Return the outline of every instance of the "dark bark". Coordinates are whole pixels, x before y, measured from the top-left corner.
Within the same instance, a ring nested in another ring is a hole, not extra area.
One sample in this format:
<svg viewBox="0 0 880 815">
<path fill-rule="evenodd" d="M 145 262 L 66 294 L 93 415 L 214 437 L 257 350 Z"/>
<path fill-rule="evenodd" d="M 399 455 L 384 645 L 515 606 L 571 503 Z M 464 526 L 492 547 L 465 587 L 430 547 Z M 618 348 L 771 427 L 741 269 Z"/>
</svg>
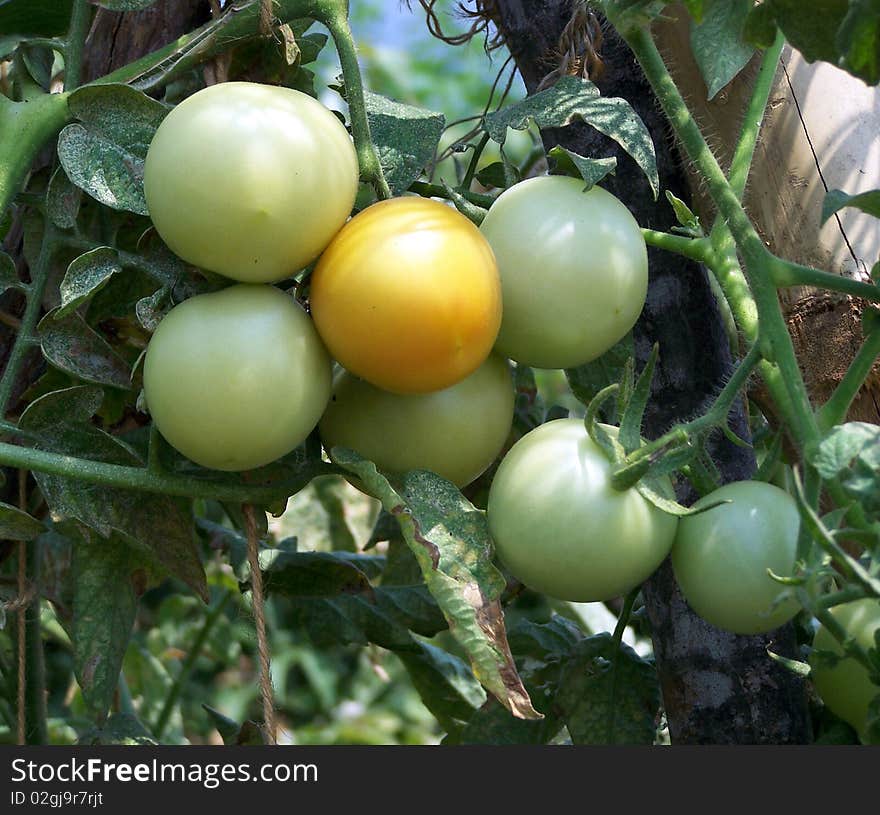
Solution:
<svg viewBox="0 0 880 815">
<path fill-rule="evenodd" d="M 143 11 L 122 13 L 100 8 L 96 12 L 86 44 L 83 71 L 85 81 L 99 77 L 125 65 L 165 45 L 207 21 L 210 17 L 210 8 L 207 0 L 161 0 Z"/>
<path fill-rule="evenodd" d="M 750 637 L 737 636 L 715 629 L 690 610 L 677 587 L 668 559 L 643 588 L 653 634 L 654 648 L 672 742 L 677 743 L 804 743 L 811 738 L 804 683 L 767 656 L 766 649 L 794 658 L 797 654 L 794 627 L 789 625 L 767 635 Z M 643 430 L 647 437 L 656 437 L 674 423 L 697 415 L 723 384 L 733 365 L 728 343 L 704 267 L 674 255 L 649 248 L 650 280 L 647 304 L 634 332 L 637 362 L 643 364 L 653 344 L 659 342 L 660 356 Z M 680 159 L 667 124 L 642 73 L 626 45 L 606 26 L 602 55 L 606 71 L 597 83 L 604 95 L 626 97 L 646 123 L 655 141 L 661 186 L 686 201 L 690 198 Z M 530 92 L 557 66 L 553 56 L 559 37 L 571 14 L 571 0 L 498 0 L 498 25 Z M 546 148 L 559 144 L 586 156 L 616 156 L 619 166 L 603 185 L 626 203 L 642 226 L 666 231 L 675 224 L 673 211 L 663 195 L 655 202 L 646 179 L 633 160 L 613 142 L 585 124 L 542 132 Z M 735 446 L 721 435 L 712 442 L 712 453 L 725 481 L 748 479 L 756 470 L 752 451 Z M 745 411 L 740 408 L 731 415 L 731 427 L 741 436 L 749 438 Z M 687 504 L 695 498 L 685 488 L 678 497 Z"/>
</svg>

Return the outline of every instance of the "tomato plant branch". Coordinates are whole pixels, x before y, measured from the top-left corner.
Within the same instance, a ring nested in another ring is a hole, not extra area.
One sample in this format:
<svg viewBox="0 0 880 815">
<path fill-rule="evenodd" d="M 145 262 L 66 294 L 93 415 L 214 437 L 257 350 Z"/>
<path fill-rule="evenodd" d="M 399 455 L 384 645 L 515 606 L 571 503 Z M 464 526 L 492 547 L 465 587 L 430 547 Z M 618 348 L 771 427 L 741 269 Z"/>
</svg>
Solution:
<svg viewBox="0 0 880 815">
<path fill-rule="evenodd" d="M 770 265 L 772 282 L 779 288 L 798 286 L 813 286 L 825 289 L 844 293 L 874 302 L 880 302 L 880 287 L 872 283 L 865 282 L 841 275 L 823 271 L 779 258 L 774 258 L 774 262 Z"/>
<path fill-rule="evenodd" d="M 779 378 L 767 383 L 772 393 L 783 389 L 787 396 L 796 442 L 800 447 L 818 438 L 818 430 L 788 330 L 779 305 L 776 289 L 770 270 L 777 260 L 764 245 L 697 126 L 648 31 L 641 27 L 629 27 L 620 31 L 637 58 L 663 109 L 685 150 L 704 178 L 709 192 L 728 228 L 744 263 L 743 270 L 754 300 L 761 327 L 762 353 L 767 360 L 775 362 L 779 370 Z M 742 305 L 731 299 L 734 312 Z"/>
<path fill-rule="evenodd" d="M 0 419 L 5 417 L 14 389 L 20 366 L 34 334 L 41 310 L 43 293 L 49 276 L 50 262 L 56 247 L 54 226 L 47 219 L 39 256 L 31 272 L 31 283 L 26 292 L 27 303 L 24 314 L 21 319 L 21 326 L 10 352 L 0 383 Z"/>
<path fill-rule="evenodd" d="M 757 139 L 776 74 L 779 59 L 784 43 L 782 32 L 778 31 L 774 43 L 764 52 L 759 70 L 743 120 L 742 127 L 731 161 L 728 176 L 730 186 L 738 198 L 742 199 L 744 193 L 753 159 Z"/>
<path fill-rule="evenodd" d="M 305 487 L 312 478 L 321 473 L 314 471 L 266 485 L 252 485 L 217 482 L 174 473 L 154 473 L 143 467 L 134 467 L 90 460 L 47 451 L 0 442 L 0 466 L 24 467 L 38 472 L 86 481 L 108 487 L 195 498 L 234 502 L 250 502 L 258 505 L 269 504 L 280 499 L 285 499 Z M 332 465 L 325 465 L 326 475 L 337 471 Z"/>
<path fill-rule="evenodd" d="M 678 425 L 663 435 L 637 449 L 628 455 L 611 477 L 611 484 L 617 489 L 625 489 L 632 485 L 631 473 L 637 472 L 645 460 L 651 460 L 664 450 L 679 448 L 688 443 L 690 438 L 697 435 L 725 424 L 733 404 L 761 359 L 760 347 L 756 342 L 737 367 L 707 412 L 701 416 L 689 422 Z"/>
<path fill-rule="evenodd" d="M 65 69 L 64 87 L 66 91 L 72 91 L 80 85 L 83 53 L 86 38 L 90 27 L 92 10 L 88 0 L 74 0 L 72 7 L 67 43 L 64 53 Z"/>
<path fill-rule="evenodd" d="M 856 660 L 870 672 L 876 670 L 866 651 L 845 629 L 837 619 L 828 609 L 818 605 L 810 594 L 804 590 L 800 590 L 797 597 L 801 602 L 819 622 L 837 641 L 846 655 Z"/>
<path fill-rule="evenodd" d="M 182 691 L 189 679 L 201 654 L 203 648 L 212 630 L 221 617 L 228 603 L 233 596 L 233 592 L 226 590 L 206 616 L 190 648 L 178 674 L 166 697 L 152 730 L 153 734 L 157 741 L 161 741 L 162 737 Z"/>
<path fill-rule="evenodd" d="M 24 609 L 25 621 L 24 630 L 25 674 L 24 702 L 25 744 L 47 744 L 45 684 L 45 669 L 42 633 L 40 625 L 40 596 L 38 590 Z M 26 553 L 26 570 L 31 582 L 36 586 L 40 580 L 41 552 L 39 541 L 34 539 L 24 546 Z"/>
<path fill-rule="evenodd" d="M 441 185 L 421 181 L 417 181 L 410 184 L 409 191 L 416 193 L 424 197 L 436 197 L 451 200 L 451 195 L 449 191 Z M 461 197 L 474 204 L 487 209 L 494 203 L 495 198 L 490 195 L 477 193 L 462 189 L 455 190 Z"/>
<path fill-rule="evenodd" d="M 646 228 L 642 228 L 641 231 L 646 244 L 683 256 L 700 263 L 708 263 L 711 257 L 711 246 L 707 238 L 691 238 L 666 232 Z"/>
<path fill-rule="evenodd" d="M 844 577 L 849 581 L 858 585 L 871 596 L 880 597 L 880 579 L 874 578 L 857 559 L 849 555 L 838 543 L 826 527 L 822 520 L 814 509 L 805 499 L 801 482 L 796 470 L 794 476 L 796 497 L 804 524 L 812 537 L 839 568 Z"/>
<path fill-rule="evenodd" d="M 469 189 L 477 170 L 479 160 L 490 138 L 489 133 L 485 133 L 478 144 L 474 148 L 472 156 L 461 183 L 460 187 L 464 189 Z"/>
<path fill-rule="evenodd" d="M 377 152 L 371 138 L 364 94 L 362 77 L 357 57 L 355 44 L 348 21 L 347 10 L 340 7 L 348 4 L 326 3 L 326 12 L 319 18 L 327 26 L 333 38 L 341 64 L 344 80 L 346 100 L 348 104 L 352 134 L 357 152 L 362 177 L 372 183 L 380 199 L 391 198 L 392 194 L 384 175 Z"/>
<path fill-rule="evenodd" d="M 67 94 L 51 94 L 39 93 L 14 103 L 0 95 L 6 102 L 0 106 L 0 215 L 4 212 L 19 191 L 36 156 L 49 139 L 53 138 L 70 117 L 67 104 Z"/>
<path fill-rule="evenodd" d="M 872 370 L 880 352 L 880 325 L 868 334 L 844 376 L 818 413 L 819 427 L 826 432 L 835 425 L 844 422 L 850 407 Z"/>
</svg>

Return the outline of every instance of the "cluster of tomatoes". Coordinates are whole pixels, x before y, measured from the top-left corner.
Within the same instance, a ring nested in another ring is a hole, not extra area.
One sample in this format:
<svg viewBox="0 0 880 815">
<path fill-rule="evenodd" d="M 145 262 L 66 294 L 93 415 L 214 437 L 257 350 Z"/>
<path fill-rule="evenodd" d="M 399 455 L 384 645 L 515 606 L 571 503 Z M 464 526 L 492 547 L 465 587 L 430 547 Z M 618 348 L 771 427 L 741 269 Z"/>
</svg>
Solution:
<svg viewBox="0 0 880 815">
<path fill-rule="evenodd" d="M 317 425 L 325 448 L 349 446 L 387 471 L 432 470 L 461 487 L 473 481 L 500 455 L 511 433 L 515 397 L 509 361 L 541 368 L 571 368 L 598 358 L 630 331 L 645 304 L 648 279 L 647 251 L 639 226 L 627 208 L 609 192 L 555 175 L 522 181 L 499 196 L 479 228 L 449 205 L 411 195 L 375 203 L 348 220 L 358 189 L 358 159 L 347 130 L 333 114 L 311 97 L 290 89 L 234 81 L 205 89 L 185 100 L 164 119 L 151 144 L 145 166 L 145 194 L 155 227 L 170 248 L 186 261 L 239 282 L 220 291 L 191 298 L 171 309 L 151 338 L 144 365 L 144 393 L 154 423 L 170 444 L 196 463 L 219 470 L 247 470 L 267 464 L 295 449 Z M 767 632 L 793 617 L 799 606 L 791 599 L 779 601 L 780 587 L 767 573 L 793 573 L 800 517 L 792 497 L 773 485 L 749 481 L 725 486 L 703 500 L 722 505 L 680 521 L 652 505 L 636 490 L 611 487 L 611 462 L 589 436 L 581 419 L 561 419 L 544 424 L 517 441 L 504 457 L 490 487 L 487 516 L 498 555 L 506 567 L 528 586 L 563 600 L 598 601 L 625 594 L 647 578 L 670 553 L 678 582 L 692 607 L 712 624 L 737 633 Z M 290 278 L 317 260 L 310 279 L 310 315 L 288 294 L 272 284 Z M 869 700 L 867 671 L 850 659 L 818 673 L 861 669 Z M 864 721 L 868 701 L 854 715 Z"/>
</svg>

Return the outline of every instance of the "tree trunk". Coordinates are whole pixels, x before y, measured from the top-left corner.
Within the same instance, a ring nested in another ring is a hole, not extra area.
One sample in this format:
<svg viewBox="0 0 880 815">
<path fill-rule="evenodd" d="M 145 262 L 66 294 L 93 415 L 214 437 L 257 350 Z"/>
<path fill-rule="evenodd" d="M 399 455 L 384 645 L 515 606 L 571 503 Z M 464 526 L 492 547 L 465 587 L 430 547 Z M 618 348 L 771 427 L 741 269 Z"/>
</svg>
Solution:
<svg viewBox="0 0 880 815">
<path fill-rule="evenodd" d="M 699 618 L 687 605 L 678 588 L 668 559 L 643 588 L 653 632 L 654 648 L 671 738 L 674 743 L 804 743 L 811 738 L 804 683 L 767 656 L 766 649 L 790 657 L 798 656 L 794 630 L 791 624 L 764 636 L 737 636 L 718 630 Z M 654 342 L 659 342 L 660 358 L 643 429 L 647 437 L 657 437 L 675 422 L 685 420 L 701 410 L 728 377 L 732 364 L 728 341 L 704 268 L 677 256 L 649 249 L 650 281 L 647 305 L 634 331 L 637 361 L 643 364 Z M 556 65 L 560 34 L 571 16 L 572 0 L 497 0 L 497 24 L 531 93 Z M 609 29 L 601 53 L 606 70 L 597 83 L 603 95 L 625 97 L 646 123 L 655 141 L 661 186 L 686 201 L 691 198 L 679 155 L 669 138 L 670 129 L 628 47 Z M 542 133 L 546 148 L 559 143 L 585 156 L 616 156 L 617 172 L 602 184 L 626 203 L 643 226 L 666 231 L 676 223 L 665 196 L 654 202 L 648 183 L 634 161 L 613 142 L 583 123 Z M 755 472 L 753 453 L 733 445 L 721 435 L 712 442 L 712 453 L 725 481 L 745 480 Z M 749 437 L 745 413 L 741 408 L 731 415 L 731 426 L 740 436 Z M 684 492 L 679 498 L 689 503 L 695 496 Z"/>
<path fill-rule="evenodd" d="M 83 71 L 85 82 L 100 77 L 137 59 L 167 44 L 209 20 L 210 8 L 207 0 L 160 0 L 142 11 L 121 13 L 99 8 L 96 12 L 86 44 Z"/>
</svg>

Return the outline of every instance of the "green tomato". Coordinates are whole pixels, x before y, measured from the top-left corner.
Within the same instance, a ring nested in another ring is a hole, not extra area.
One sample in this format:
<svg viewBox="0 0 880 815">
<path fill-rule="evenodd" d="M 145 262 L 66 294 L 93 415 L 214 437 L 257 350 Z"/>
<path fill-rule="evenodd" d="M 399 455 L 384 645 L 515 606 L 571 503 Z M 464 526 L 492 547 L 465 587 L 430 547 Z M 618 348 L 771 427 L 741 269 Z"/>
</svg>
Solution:
<svg viewBox="0 0 880 815">
<path fill-rule="evenodd" d="M 273 282 L 292 275 L 315 259 L 344 224 L 355 200 L 359 175 L 356 153 L 344 125 L 326 108 L 309 95 L 292 89 L 246 82 L 228 82 L 211 86 L 190 96 L 171 111 L 158 128 L 149 147 L 144 170 L 144 190 L 149 212 L 159 235 L 175 253 L 188 262 L 242 282 Z"/>
<path fill-rule="evenodd" d="M 648 578 L 670 551 L 678 520 L 653 506 L 633 488 L 618 492 L 610 485 L 611 463 L 589 436 L 581 419 L 553 420 L 529 432 L 514 445 L 501 462 L 490 488 L 487 511 L 489 527 L 499 558 L 509 571 L 526 585 L 558 599 L 585 602 L 606 600 L 627 593 Z M 671 491 L 671 485 L 665 480 L 665 488 Z"/>
<path fill-rule="evenodd" d="M 774 629 L 791 619 L 800 608 L 792 597 L 776 604 L 783 587 L 768 575 L 768 569 L 780 576 L 792 575 L 795 565 L 800 519 L 796 503 L 788 493 L 771 484 L 753 481 L 728 483 L 695 503 L 696 509 L 720 501 L 730 501 L 707 511 L 681 519 L 672 552 L 672 563 L 676 578 L 685 597 L 695 612 L 716 627 L 740 634 L 758 634 Z"/>
<path fill-rule="evenodd" d="M 331 387 L 331 361 L 308 316 L 290 296 L 269 285 L 239 284 L 215 293 L 198 295 L 174 307 L 160 323 L 149 344 L 144 363 L 144 393 L 148 408 L 159 431 L 178 451 L 200 465 L 219 470 L 246 470 L 268 464 L 296 448 L 316 425 L 329 399 Z"/>
<path fill-rule="evenodd" d="M 843 657 L 833 667 L 812 655 L 811 660 L 811 675 L 816 689 L 827 707 L 839 717 L 853 726 L 864 741 L 869 705 L 880 693 L 880 686 L 872 682 L 867 669 L 852 657 Z M 855 639 L 856 643 L 866 650 L 876 648 L 876 636 L 880 628 L 880 600 L 868 598 L 833 607 L 830 612 L 842 626 L 847 634 Z M 832 652 L 842 656 L 843 651 L 839 643 L 825 627 L 820 625 L 816 633 L 813 644 L 814 649 Z"/>
<path fill-rule="evenodd" d="M 597 186 L 584 193 L 584 181 L 562 176 L 530 178 L 509 188 L 495 201 L 480 227 L 493 249 L 501 273 L 503 312 L 501 327 L 495 347 L 500 353 L 526 365 L 541 368 L 576 367 L 599 357 L 630 332 L 645 304 L 648 280 L 647 249 L 638 224 L 621 200 Z"/>
<path fill-rule="evenodd" d="M 386 471 L 399 472 L 415 469 L 430 470 L 462 487 L 484 472 L 501 451 L 511 430 L 515 395 L 509 364 L 505 359 L 491 355 L 476 371 L 456 384 L 442 390 L 419 394 L 396 394 L 381 390 L 344 370 L 336 377 L 330 402 L 319 426 L 325 447 L 341 446 L 351 448 Z"/>
</svg>

